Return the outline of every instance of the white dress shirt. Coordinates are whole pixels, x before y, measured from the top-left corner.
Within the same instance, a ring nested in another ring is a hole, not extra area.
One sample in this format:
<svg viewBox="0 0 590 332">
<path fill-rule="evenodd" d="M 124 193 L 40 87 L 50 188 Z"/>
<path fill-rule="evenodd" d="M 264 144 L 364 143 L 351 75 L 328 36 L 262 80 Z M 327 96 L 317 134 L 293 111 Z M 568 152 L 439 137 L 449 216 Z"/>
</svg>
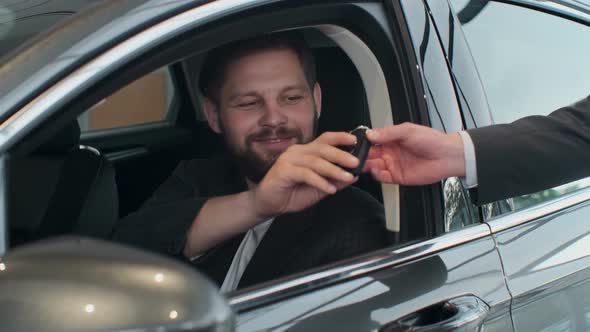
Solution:
<svg viewBox="0 0 590 332">
<path fill-rule="evenodd" d="M 477 174 L 475 150 L 473 142 L 469 134 L 465 131 L 458 132 L 459 133 L 463 143 L 463 148 L 465 163 L 465 177 L 461 179 L 463 183 L 466 188 L 474 188 L 478 186 L 478 181 Z"/>
<path fill-rule="evenodd" d="M 236 289 L 243 274 L 246 268 L 254 254 L 256 249 L 262 240 L 268 229 L 271 225 L 274 219 L 272 218 L 248 230 L 241 243 L 234 257 L 221 287 L 220 290 L 225 293 Z"/>
<path fill-rule="evenodd" d="M 257 248 L 274 220 L 274 217 L 253 227 L 248 230 L 236 252 L 226 275 L 220 289 L 221 292 L 228 292 L 236 289 L 244 272 L 253 256 Z M 245 179 L 249 189 L 255 188 L 256 184 L 246 179 Z M 192 260 L 198 259 L 202 254 L 189 258 Z"/>
</svg>

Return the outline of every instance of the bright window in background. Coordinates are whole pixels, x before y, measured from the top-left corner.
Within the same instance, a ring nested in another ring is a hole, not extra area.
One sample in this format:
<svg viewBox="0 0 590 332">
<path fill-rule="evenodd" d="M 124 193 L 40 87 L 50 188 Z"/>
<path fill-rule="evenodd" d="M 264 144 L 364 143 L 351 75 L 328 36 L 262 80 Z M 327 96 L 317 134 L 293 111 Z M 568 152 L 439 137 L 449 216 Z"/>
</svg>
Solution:
<svg viewBox="0 0 590 332">
<path fill-rule="evenodd" d="M 101 101 L 84 113 L 80 115 L 78 119 L 82 132 L 128 127 L 133 126 L 152 123 L 165 122 L 171 108 L 174 95 L 174 88 L 169 69 L 166 67 L 153 72 L 127 85 L 112 95 Z"/>
<path fill-rule="evenodd" d="M 494 119 L 495 123 L 505 123 L 532 114 L 548 114 L 555 109 L 572 103 L 590 95 L 590 27 L 556 16 L 527 8 L 490 1 L 483 8 L 473 19 L 462 26 L 469 44 L 484 86 Z M 469 1 L 464 0 L 460 1 L 454 0 L 454 7 L 459 12 Z"/>
<path fill-rule="evenodd" d="M 498 123 L 507 123 L 528 115 L 546 115 L 559 108 L 573 103 L 590 95 L 590 27 L 580 23 L 533 9 L 492 1 L 452 0 L 453 7 L 461 19 L 464 32 L 477 66 L 487 97 L 494 121 Z M 590 178 L 581 180 L 537 193 L 514 198 L 511 203 L 516 211 L 555 198 L 582 188 L 590 186 Z"/>
</svg>

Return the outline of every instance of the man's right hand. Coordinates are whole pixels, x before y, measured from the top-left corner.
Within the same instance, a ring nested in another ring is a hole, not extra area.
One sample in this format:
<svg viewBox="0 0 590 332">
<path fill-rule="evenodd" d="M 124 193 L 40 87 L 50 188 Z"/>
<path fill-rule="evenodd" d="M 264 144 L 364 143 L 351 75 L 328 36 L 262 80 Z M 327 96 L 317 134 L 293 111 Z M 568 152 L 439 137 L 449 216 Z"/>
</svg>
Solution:
<svg viewBox="0 0 590 332">
<path fill-rule="evenodd" d="M 371 147 L 364 171 L 370 171 L 376 180 L 386 183 L 393 183 L 405 185 L 421 185 L 430 184 L 454 176 L 465 176 L 465 163 L 462 139 L 458 133 L 447 134 L 428 127 L 407 123 L 401 124 L 368 131 L 367 136 L 372 143 L 377 145 Z"/>
<path fill-rule="evenodd" d="M 252 203 L 257 216 L 264 220 L 281 214 L 300 211 L 315 204 L 325 197 L 353 183 L 358 179 L 342 168 L 355 168 L 359 162 L 357 158 L 336 146 L 343 145 L 352 145 L 356 143 L 356 136 L 343 132 L 329 132 L 323 134 L 310 143 L 290 146 L 286 151 L 282 153 L 256 188 L 250 191 Z"/>
<path fill-rule="evenodd" d="M 185 256 L 190 258 L 201 254 L 221 242 L 273 217 L 286 213 L 300 211 L 315 204 L 325 197 L 355 182 L 356 178 L 341 168 L 352 168 L 358 165 L 358 159 L 349 153 L 339 149 L 337 145 L 351 145 L 355 143 L 356 136 L 343 132 L 325 133 L 310 143 L 291 146 L 281 154 L 259 184 L 251 190 L 236 194 L 211 198 L 202 207 L 189 230 L 184 251 Z"/>
</svg>

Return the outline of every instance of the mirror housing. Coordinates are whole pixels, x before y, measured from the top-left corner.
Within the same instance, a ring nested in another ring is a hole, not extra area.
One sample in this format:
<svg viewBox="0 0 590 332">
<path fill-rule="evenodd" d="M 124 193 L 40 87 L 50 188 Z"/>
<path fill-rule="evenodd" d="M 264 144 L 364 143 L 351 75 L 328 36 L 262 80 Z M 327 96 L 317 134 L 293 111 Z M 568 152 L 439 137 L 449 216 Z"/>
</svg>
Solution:
<svg viewBox="0 0 590 332">
<path fill-rule="evenodd" d="M 235 322 L 233 312 L 214 284 L 189 266 L 166 257 L 132 248 L 98 240 L 75 237 L 61 237 L 16 248 L 0 260 L 0 318 L 3 330 L 12 332 L 37 331 L 53 332 L 116 331 L 233 331 Z"/>
</svg>

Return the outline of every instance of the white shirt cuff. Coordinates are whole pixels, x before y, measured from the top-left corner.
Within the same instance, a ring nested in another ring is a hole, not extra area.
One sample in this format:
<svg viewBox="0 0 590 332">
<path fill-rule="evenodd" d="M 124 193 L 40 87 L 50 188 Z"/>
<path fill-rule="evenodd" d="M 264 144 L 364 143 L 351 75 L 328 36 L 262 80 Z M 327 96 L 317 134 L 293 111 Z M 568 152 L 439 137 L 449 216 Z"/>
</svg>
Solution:
<svg viewBox="0 0 590 332">
<path fill-rule="evenodd" d="M 461 138 L 463 143 L 463 147 L 465 163 L 465 177 L 461 179 L 465 187 L 469 189 L 474 188 L 478 186 L 477 172 L 475 156 L 475 150 L 473 142 L 469 134 L 465 131 L 460 131 L 459 134 Z"/>
</svg>

